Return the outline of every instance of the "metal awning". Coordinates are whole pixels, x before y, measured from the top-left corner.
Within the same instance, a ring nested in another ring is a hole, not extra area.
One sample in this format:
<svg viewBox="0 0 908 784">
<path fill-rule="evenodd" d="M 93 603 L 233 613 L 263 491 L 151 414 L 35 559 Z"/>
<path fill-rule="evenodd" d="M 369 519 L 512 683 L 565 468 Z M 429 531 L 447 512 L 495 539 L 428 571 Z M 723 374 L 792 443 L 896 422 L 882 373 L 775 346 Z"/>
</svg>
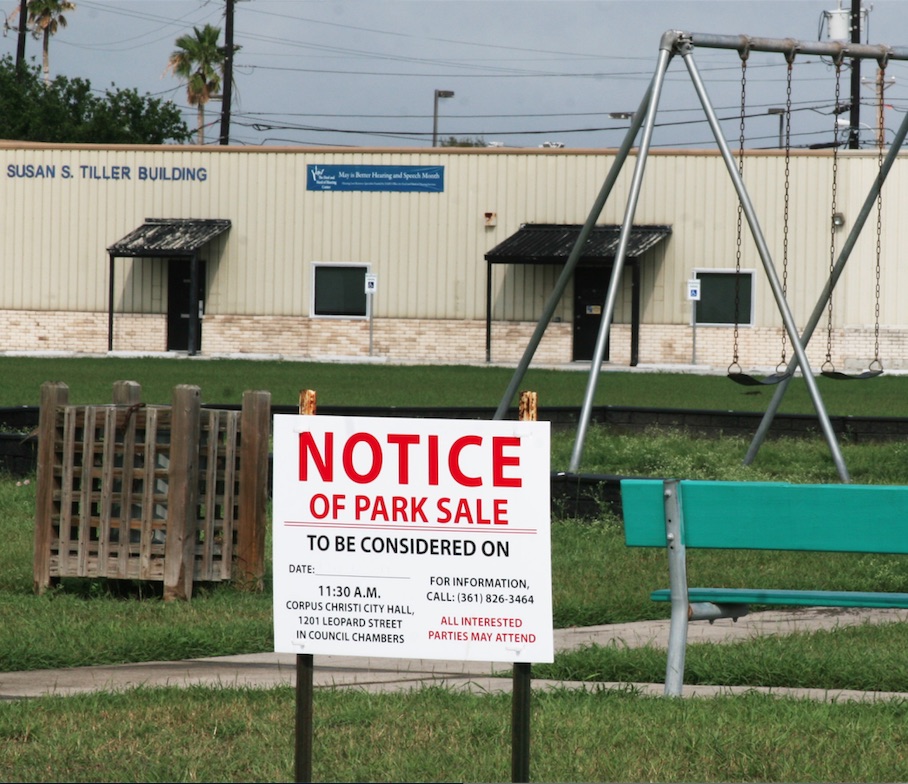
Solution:
<svg viewBox="0 0 908 784">
<path fill-rule="evenodd" d="M 107 248 L 109 257 L 108 326 L 108 352 L 113 350 L 114 303 L 115 291 L 114 278 L 116 257 L 186 259 L 190 268 L 190 291 L 194 301 L 190 303 L 188 353 L 193 356 L 199 349 L 200 324 L 198 287 L 199 273 L 199 252 L 209 243 L 231 227 L 231 221 L 224 219 L 182 219 L 146 218 L 143 224 Z"/>
<path fill-rule="evenodd" d="M 107 248 L 108 253 L 113 257 L 151 257 L 190 256 L 232 226 L 230 220 L 210 219 L 167 219 L 147 218 L 143 224 Z"/>
<path fill-rule="evenodd" d="M 487 268 L 486 295 L 486 362 L 491 361 L 492 296 L 492 269 L 494 264 L 566 265 L 584 227 L 577 224 L 522 224 L 518 231 L 486 253 Z M 640 269 L 639 258 L 672 234 L 672 227 L 668 225 L 633 225 L 627 243 L 625 263 L 631 272 L 632 290 L 631 366 L 637 364 L 640 318 Z M 597 225 L 592 228 L 576 263 L 583 266 L 600 266 L 607 269 L 613 266 L 621 236 L 621 225 Z"/>
<path fill-rule="evenodd" d="M 485 258 L 490 264 L 501 263 L 524 264 L 562 264 L 566 262 L 582 230 L 582 225 L 542 224 L 523 224 L 519 230 L 486 253 Z M 598 225 L 592 229 L 580 257 L 580 263 L 608 263 L 616 255 L 620 238 L 621 225 Z M 637 258 L 653 248 L 672 233 L 671 225 L 641 225 L 632 227 L 627 248 L 627 258 Z"/>
</svg>

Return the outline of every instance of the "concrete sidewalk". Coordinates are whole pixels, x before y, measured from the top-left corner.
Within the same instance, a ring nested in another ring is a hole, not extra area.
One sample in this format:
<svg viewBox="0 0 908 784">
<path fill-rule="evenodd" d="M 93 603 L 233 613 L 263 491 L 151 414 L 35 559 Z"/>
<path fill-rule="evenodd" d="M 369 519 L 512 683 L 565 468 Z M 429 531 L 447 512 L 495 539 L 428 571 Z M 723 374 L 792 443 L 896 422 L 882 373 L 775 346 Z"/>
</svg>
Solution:
<svg viewBox="0 0 908 784">
<path fill-rule="evenodd" d="M 211 685 L 251 687 L 292 686 L 295 682 L 296 657 L 291 654 L 264 653 L 178 661 L 0 673 L 0 700 L 35 697 L 48 694 L 67 695 L 96 691 L 120 691 L 134 687 Z M 317 687 L 359 688 L 374 692 L 414 689 L 427 685 L 439 685 L 482 693 L 511 691 L 511 679 L 494 676 L 510 669 L 510 665 L 497 663 L 325 656 L 316 656 L 314 676 Z M 762 636 L 834 628 L 866 623 L 908 622 L 908 610 L 838 610 L 807 608 L 795 611 L 754 613 L 734 623 L 728 620 L 690 625 L 689 642 L 732 642 Z M 668 621 L 653 621 L 557 630 L 555 634 L 556 651 L 566 651 L 590 644 L 638 647 L 649 645 L 666 648 L 668 635 Z M 872 692 L 811 689 L 770 689 L 745 687 L 685 686 L 685 696 L 703 696 L 757 691 L 815 699 L 872 701 L 895 698 L 908 698 L 908 693 Z M 606 688 L 628 688 L 628 684 L 593 682 L 576 683 L 533 680 L 534 689 L 579 688 L 590 690 Z M 662 694 L 662 684 L 633 684 L 633 688 L 645 693 Z"/>
</svg>

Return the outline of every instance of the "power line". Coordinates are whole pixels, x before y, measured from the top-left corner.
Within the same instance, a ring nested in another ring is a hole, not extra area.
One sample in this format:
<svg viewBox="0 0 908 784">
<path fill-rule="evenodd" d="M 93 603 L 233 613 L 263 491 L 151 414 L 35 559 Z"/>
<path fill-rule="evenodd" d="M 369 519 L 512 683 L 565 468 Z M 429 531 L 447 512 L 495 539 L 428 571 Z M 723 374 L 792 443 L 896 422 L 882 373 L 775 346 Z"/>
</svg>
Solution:
<svg viewBox="0 0 908 784">
<path fill-rule="evenodd" d="M 417 119 L 422 120 L 432 117 L 430 114 L 377 114 L 322 112 L 245 112 L 246 117 L 322 117 L 356 119 Z M 449 120 L 473 119 L 516 119 L 558 117 L 604 117 L 611 113 L 606 111 L 594 111 L 592 112 L 547 112 L 520 113 L 514 114 L 497 112 L 493 114 L 446 114 Z M 822 111 L 824 107 L 813 102 L 792 103 L 793 112 L 804 111 Z M 698 108 L 659 108 L 659 115 L 695 112 L 699 116 L 703 111 Z M 739 106 L 716 106 L 714 111 L 739 111 Z M 751 111 L 746 117 L 755 118 L 765 116 L 765 111 Z M 754 110 L 775 106 L 775 102 L 752 106 Z M 738 120 L 737 114 L 731 119 Z"/>
<path fill-rule="evenodd" d="M 260 132 L 285 130 L 319 133 L 332 133 L 422 140 L 431 137 L 431 131 L 391 130 L 374 130 L 286 123 L 264 122 L 255 119 L 256 115 L 237 114 L 236 121 L 240 124 Z M 448 135 L 473 138 L 489 135 L 506 136 L 562 136 L 585 133 L 626 132 L 626 126 L 620 125 L 611 126 L 506 130 L 499 129 L 485 132 L 459 130 Z M 673 128 L 708 124 L 705 117 L 691 120 L 655 123 L 654 128 Z M 792 134 L 792 138 L 813 138 L 827 133 L 826 129 Z M 777 138 L 775 134 L 750 137 L 749 142 L 773 139 Z M 740 119 L 739 115 L 719 118 L 720 122 L 734 122 Z M 748 115 L 749 118 L 768 116 L 764 114 Z M 241 116 L 244 122 L 238 121 Z"/>
<path fill-rule="evenodd" d="M 531 79 L 553 95 L 570 88 L 570 80 L 577 80 L 578 86 L 589 80 L 623 84 L 652 79 L 651 65 L 655 58 L 541 48 L 444 37 L 323 20 L 297 14 L 297 3 L 287 2 L 285 12 L 263 11 L 258 3 L 239 3 L 237 32 L 245 65 L 236 65 L 257 87 L 263 80 L 250 78 L 257 71 L 278 82 L 278 73 L 300 74 L 306 83 L 325 76 L 325 84 L 333 84 L 331 77 L 370 78 L 395 82 L 395 95 L 405 92 L 398 80 L 453 79 L 480 82 L 491 80 L 518 82 L 522 88 Z M 79 8 L 123 19 L 120 30 L 142 23 L 154 28 L 143 34 L 91 44 L 72 44 L 62 37 L 58 45 L 105 52 L 153 37 L 156 44 L 189 24 L 197 24 L 223 13 L 224 0 L 198 4 L 177 19 L 154 13 L 155 4 L 79 0 Z M 558 130 L 478 131 L 461 135 L 473 136 L 608 133 L 620 133 L 625 126 L 614 127 L 581 118 L 605 117 L 606 112 L 545 112 L 528 114 L 511 113 L 447 115 L 445 122 L 484 125 L 493 120 L 537 120 L 533 125 L 555 116 L 578 126 Z M 369 126 L 384 122 L 398 126 L 426 115 L 340 114 L 336 113 L 300 114 L 250 112 L 238 115 L 254 133 L 267 133 L 273 119 L 282 124 L 281 118 L 324 118 L 330 126 L 337 120 L 368 121 Z M 725 56 L 705 50 L 700 53 L 701 71 L 717 89 L 718 95 L 728 91 L 725 85 L 738 83 L 739 65 Z M 320 135 L 328 132 L 423 141 L 425 133 L 308 127 L 287 122 L 283 130 Z M 749 81 L 765 84 L 778 81 L 773 74 L 785 68 L 783 58 L 753 55 L 748 64 Z M 814 86 L 832 78 L 829 73 L 818 72 L 820 59 L 798 56 L 799 81 Z M 680 119 L 700 108 L 660 108 L 660 115 L 678 120 L 657 123 L 661 129 L 697 125 L 705 120 Z M 240 20 L 251 13 L 268 17 L 277 35 L 253 32 Z M 453 46 L 454 56 L 436 57 L 423 53 L 423 44 Z M 400 66 L 380 69 L 356 67 L 362 62 L 393 63 Z M 683 68 L 674 68 L 666 75 L 671 82 L 687 79 Z M 797 110 L 823 112 L 824 103 L 807 102 Z M 152 94 L 158 96 L 177 95 L 180 85 Z M 354 33 L 363 39 L 365 46 L 347 46 Z M 248 43 L 267 45 L 267 52 L 254 52 Z M 313 35 L 292 36 L 297 24 Z M 193 112 L 193 108 L 174 102 L 182 112 Z M 525 61 L 525 54 L 533 54 L 532 65 Z M 717 108 L 717 112 L 731 112 L 733 107 Z M 287 65 L 281 66 L 274 62 L 277 56 Z M 307 68 L 312 57 L 320 60 Z M 289 102 L 282 92 L 281 105 Z M 325 68 L 329 59 L 336 68 Z M 375 87 L 391 87 L 378 81 Z M 750 117 L 758 118 L 755 107 Z"/>
<path fill-rule="evenodd" d="M 139 11 L 123 3 L 112 4 L 97 2 L 90 0 L 78 0 L 78 9 L 90 10 L 116 17 L 122 17 L 155 23 L 161 25 L 154 30 L 125 39 L 118 36 L 116 40 L 105 40 L 91 43 L 73 44 L 64 38 L 60 38 L 60 44 L 85 49 L 103 51 L 128 51 L 135 48 L 130 43 L 168 29 L 167 33 L 146 42 L 146 44 L 156 43 L 172 36 L 174 32 L 169 31 L 170 27 L 177 32 L 185 29 L 186 24 L 202 23 L 213 18 L 211 12 L 198 16 L 201 6 L 179 17 L 162 16 L 144 11 Z M 118 24 L 118 32 L 124 28 Z M 147 3 L 142 7 L 148 7 Z M 195 17 L 195 21 L 190 21 Z"/>
</svg>

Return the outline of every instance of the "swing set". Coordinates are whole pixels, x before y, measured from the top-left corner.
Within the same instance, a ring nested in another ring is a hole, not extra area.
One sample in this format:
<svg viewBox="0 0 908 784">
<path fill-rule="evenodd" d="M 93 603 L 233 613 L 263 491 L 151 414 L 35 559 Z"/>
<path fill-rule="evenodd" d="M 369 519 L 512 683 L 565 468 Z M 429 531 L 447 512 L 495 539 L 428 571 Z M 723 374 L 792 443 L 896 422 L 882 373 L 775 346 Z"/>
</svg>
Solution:
<svg viewBox="0 0 908 784">
<path fill-rule="evenodd" d="M 874 356 L 867 369 L 855 375 L 836 370 L 832 360 L 833 342 L 833 307 L 832 288 L 826 304 L 827 318 L 827 336 L 825 360 L 820 370 L 820 376 L 835 380 L 861 380 L 878 377 L 884 372 L 879 352 L 882 213 L 882 192 L 876 198 L 876 282 L 875 293 Z M 728 368 L 727 377 L 736 383 L 747 386 L 772 386 L 791 377 L 792 371 L 788 366 L 786 352 L 786 331 L 782 330 L 781 356 L 774 373 L 760 377 L 743 372 L 739 363 L 740 288 L 742 235 L 742 207 L 739 201 L 737 214 L 734 321 L 732 361 Z M 785 153 L 783 215 L 782 294 L 787 300 L 789 249 L 790 182 L 792 79 L 795 51 L 791 50 L 785 54 L 787 63 L 784 144 Z M 833 155 L 830 212 L 830 278 L 834 272 L 836 250 L 839 131 L 840 127 L 837 120 L 834 125 Z M 741 91 L 738 159 L 738 174 L 743 180 L 746 106 L 746 69 L 749 50 L 744 49 L 739 52 L 741 60 Z M 840 107 L 842 57 L 835 60 L 835 108 Z M 883 162 L 884 139 L 881 132 L 877 138 L 878 160 L 878 174 Z M 878 128 L 883 128 L 884 116 L 883 94 L 881 90 L 878 97 Z M 880 60 L 880 80 L 884 80 L 886 60 Z M 838 117 L 838 110 L 832 116 Z"/>
<path fill-rule="evenodd" d="M 879 139 L 878 172 L 849 233 L 837 254 L 833 219 L 837 184 L 838 154 L 838 124 L 833 149 L 833 184 L 829 276 L 802 334 L 798 333 L 787 299 L 791 77 L 794 61 L 799 54 L 830 57 L 836 68 L 836 104 L 838 108 L 840 70 L 845 60 L 875 60 L 883 73 L 889 60 L 908 60 L 908 48 L 837 42 L 803 42 L 795 40 L 716 35 L 668 31 L 661 37 L 657 67 L 590 212 L 539 319 L 525 351 L 493 417 L 503 419 L 520 386 L 534 354 L 579 261 L 585 243 L 601 213 L 641 130 L 642 135 L 628 192 L 621 232 L 603 311 L 570 462 L 570 472 L 578 471 L 613 315 L 644 172 L 652 140 L 659 103 L 669 65 L 675 56 L 681 56 L 738 197 L 738 272 L 744 220 L 750 229 L 768 282 L 783 323 L 783 354 L 775 373 L 763 378 L 745 377 L 738 364 L 736 323 L 734 357 L 728 375 L 741 384 L 772 384 L 776 389 L 743 462 L 751 463 L 766 436 L 796 369 L 800 369 L 819 420 L 842 483 L 851 480 L 805 350 L 824 313 L 827 317 L 827 356 L 820 373 L 832 378 L 871 378 L 883 372 L 879 352 L 879 314 L 882 187 L 908 134 L 908 113 L 903 119 L 884 157 L 883 140 Z M 783 284 L 778 275 L 743 178 L 743 127 L 747 56 L 754 51 L 783 54 L 788 62 L 785 197 L 783 220 Z M 874 206 L 877 212 L 875 357 L 866 371 L 853 377 L 835 370 L 832 364 L 832 298 L 834 289 Z M 738 51 L 742 61 L 742 86 L 741 135 L 737 162 L 729 148 L 695 62 L 694 51 L 697 47 Z M 786 343 L 790 344 L 793 356 L 787 358 Z"/>
</svg>

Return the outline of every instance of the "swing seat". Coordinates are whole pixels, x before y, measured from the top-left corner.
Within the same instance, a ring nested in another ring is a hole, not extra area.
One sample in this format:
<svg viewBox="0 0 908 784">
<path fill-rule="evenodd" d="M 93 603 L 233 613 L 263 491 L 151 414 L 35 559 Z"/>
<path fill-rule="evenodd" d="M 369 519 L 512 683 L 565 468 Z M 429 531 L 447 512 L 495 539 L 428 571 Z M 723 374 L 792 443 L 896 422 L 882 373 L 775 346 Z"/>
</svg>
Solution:
<svg viewBox="0 0 908 784">
<path fill-rule="evenodd" d="M 821 371 L 821 376 L 834 380 L 863 380 L 877 377 L 883 374 L 883 369 L 869 369 L 857 374 L 848 374 L 840 371 L 830 370 L 825 370 Z"/>
<path fill-rule="evenodd" d="M 779 383 L 791 377 L 791 373 L 786 372 L 782 373 L 774 373 L 764 377 L 760 378 L 741 372 L 728 372 L 727 377 L 734 382 L 744 386 L 751 386 L 774 385 Z"/>
</svg>

